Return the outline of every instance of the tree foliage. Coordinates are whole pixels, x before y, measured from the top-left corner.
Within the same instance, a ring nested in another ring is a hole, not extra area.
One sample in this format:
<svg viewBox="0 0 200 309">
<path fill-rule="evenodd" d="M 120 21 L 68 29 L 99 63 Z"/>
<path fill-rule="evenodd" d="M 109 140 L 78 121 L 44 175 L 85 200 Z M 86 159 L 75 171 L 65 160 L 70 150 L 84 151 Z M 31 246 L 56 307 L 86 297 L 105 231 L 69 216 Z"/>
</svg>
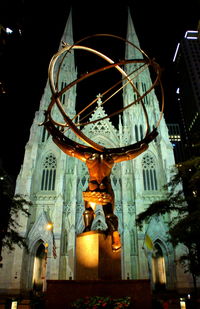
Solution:
<svg viewBox="0 0 200 309">
<path fill-rule="evenodd" d="M 11 178 L 1 166 L 0 169 L 0 205 L 1 209 L 0 224 L 0 257 L 2 248 L 8 248 L 9 250 L 13 250 L 15 244 L 19 245 L 20 247 L 25 246 L 26 248 L 26 243 L 25 239 L 18 231 L 20 225 L 18 221 L 21 213 L 27 216 L 29 215 L 28 208 L 31 204 L 31 202 L 27 201 L 23 196 L 19 195 L 14 195 L 14 186 L 13 182 Z"/>
<path fill-rule="evenodd" d="M 164 188 L 169 190 L 165 200 L 157 201 L 153 203 L 143 212 L 138 215 L 137 223 L 141 228 L 144 221 L 148 221 L 154 216 L 163 215 L 167 213 L 170 214 L 171 221 L 169 221 L 169 236 L 170 240 L 174 246 L 181 244 L 185 245 L 186 249 L 185 253 L 180 258 L 179 262 L 185 267 L 185 271 L 191 272 L 194 278 L 200 276 L 200 199 L 200 157 L 196 156 L 178 165 L 176 171 L 170 181 Z"/>
</svg>

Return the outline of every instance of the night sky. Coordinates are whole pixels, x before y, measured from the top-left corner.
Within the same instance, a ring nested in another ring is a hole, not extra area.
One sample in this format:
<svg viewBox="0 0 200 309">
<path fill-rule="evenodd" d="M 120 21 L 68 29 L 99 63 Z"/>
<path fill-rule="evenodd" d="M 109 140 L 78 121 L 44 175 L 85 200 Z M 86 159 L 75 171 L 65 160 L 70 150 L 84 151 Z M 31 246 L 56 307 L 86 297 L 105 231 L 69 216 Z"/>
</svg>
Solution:
<svg viewBox="0 0 200 309">
<path fill-rule="evenodd" d="M 29 137 L 30 129 L 35 113 L 38 109 L 40 101 L 47 79 L 47 72 L 50 59 L 57 50 L 68 16 L 71 5 L 73 14 L 74 41 L 95 33 L 108 33 L 126 37 L 126 30 L 127 6 L 130 9 L 136 32 L 140 42 L 140 46 L 148 55 L 159 63 L 162 69 L 162 77 L 165 93 L 165 118 L 167 122 L 176 121 L 178 117 L 175 106 L 175 83 L 174 70 L 172 61 L 177 44 L 183 37 L 187 30 L 197 30 L 198 21 L 200 17 L 200 0 L 191 0 L 186 3 L 179 1 L 122 1 L 121 5 L 114 1 L 77 1 L 64 1 L 58 0 L 54 2 L 43 0 L 38 1 L 28 0 L 8 0 L 2 3 L 0 9 L 0 23 L 4 28 L 9 27 L 14 31 L 6 40 L 6 44 L 1 40 L 1 77 L 6 93 L 1 95 L 1 156 L 4 168 L 15 177 L 18 173 L 23 162 L 24 150 Z"/>
</svg>

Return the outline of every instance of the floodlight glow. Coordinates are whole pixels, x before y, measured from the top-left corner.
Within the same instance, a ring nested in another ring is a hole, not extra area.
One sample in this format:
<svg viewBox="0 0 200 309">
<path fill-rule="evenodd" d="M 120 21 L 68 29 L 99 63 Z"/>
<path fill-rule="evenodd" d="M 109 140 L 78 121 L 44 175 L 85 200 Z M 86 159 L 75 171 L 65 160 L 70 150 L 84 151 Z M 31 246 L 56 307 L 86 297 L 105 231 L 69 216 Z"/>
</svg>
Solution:
<svg viewBox="0 0 200 309">
<path fill-rule="evenodd" d="M 16 301 L 12 301 L 11 305 L 11 309 L 17 309 L 18 305 L 18 302 Z"/>
<path fill-rule="evenodd" d="M 53 228 L 53 223 L 49 222 L 46 226 L 47 231 L 48 230 L 52 230 Z"/>
<path fill-rule="evenodd" d="M 6 33 L 10 34 L 14 31 L 13 30 L 7 27 L 6 29 Z"/>
<path fill-rule="evenodd" d="M 180 308 L 182 309 L 186 309 L 186 304 L 184 299 L 182 298 L 180 298 Z"/>
</svg>

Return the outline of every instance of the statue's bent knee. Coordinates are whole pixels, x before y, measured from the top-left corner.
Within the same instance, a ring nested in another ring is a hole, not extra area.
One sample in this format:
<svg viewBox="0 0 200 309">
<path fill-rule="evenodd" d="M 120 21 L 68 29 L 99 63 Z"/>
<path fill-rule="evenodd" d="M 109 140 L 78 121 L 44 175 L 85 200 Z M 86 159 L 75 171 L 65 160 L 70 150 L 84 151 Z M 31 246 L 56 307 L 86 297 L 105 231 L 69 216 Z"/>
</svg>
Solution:
<svg viewBox="0 0 200 309">
<path fill-rule="evenodd" d="M 109 214 L 107 215 L 106 216 L 106 222 L 108 226 L 109 231 L 114 232 L 112 231 L 117 231 L 118 229 L 118 217 L 114 214 Z"/>
<path fill-rule="evenodd" d="M 94 217 L 94 212 L 92 208 L 90 206 L 88 209 L 87 207 L 83 213 L 85 227 L 84 231 L 90 231 L 91 227 Z"/>
</svg>

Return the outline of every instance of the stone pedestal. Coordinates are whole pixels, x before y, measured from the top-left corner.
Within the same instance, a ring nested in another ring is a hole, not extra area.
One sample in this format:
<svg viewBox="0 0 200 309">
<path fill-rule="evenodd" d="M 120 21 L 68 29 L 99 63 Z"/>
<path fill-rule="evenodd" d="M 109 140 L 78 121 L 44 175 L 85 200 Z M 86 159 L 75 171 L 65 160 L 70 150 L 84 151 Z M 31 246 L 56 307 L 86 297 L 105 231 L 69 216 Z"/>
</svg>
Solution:
<svg viewBox="0 0 200 309">
<path fill-rule="evenodd" d="M 83 233 L 77 236 L 76 243 L 76 259 L 75 280 L 121 280 L 121 250 L 114 252 L 112 250 L 112 242 L 111 235 L 107 235 L 105 232 L 95 231 L 91 231 L 89 232 Z"/>
<path fill-rule="evenodd" d="M 138 309 L 144 308 L 147 309 L 151 309 L 151 295 L 150 280 L 121 280 L 121 249 L 117 252 L 112 252 L 112 240 L 110 235 L 108 235 L 104 232 L 94 231 L 89 232 L 78 235 L 76 241 L 76 263 L 75 280 L 47 280 L 47 286 L 45 306 L 46 309 L 56 309 L 54 308 L 65 309 L 70 308 L 70 304 L 77 299 L 87 296 L 99 296 L 110 297 L 116 299 L 127 296 L 131 297 L 131 308 Z"/>
</svg>

